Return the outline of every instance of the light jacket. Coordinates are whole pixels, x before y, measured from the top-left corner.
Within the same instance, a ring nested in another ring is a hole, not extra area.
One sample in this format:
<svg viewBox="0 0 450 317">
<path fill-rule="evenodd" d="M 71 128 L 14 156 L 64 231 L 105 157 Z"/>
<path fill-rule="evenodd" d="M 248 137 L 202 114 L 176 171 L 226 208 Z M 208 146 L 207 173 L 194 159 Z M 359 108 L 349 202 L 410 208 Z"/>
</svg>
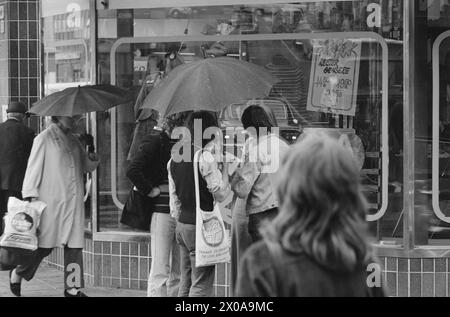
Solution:
<svg viewBox="0 0 450 317">
<path fill-rule="evenodd" d="M 231 185 L 233 191 L 239 198 L 243 199 L 247 198 L 247 214 L 254 214 L 266 211 L 279 206 L 275 191 L 277 179 L 277 173 L 282 162 L 283 157 L 289 148 L 288 144 L 273 134 L 260 137 L 258 142 L 255 138 L 250 138 L 246 143 L 244 147 L 244 154 L 243 163 L 236 170 L 232 176 Z"/>
<path fill-rule="evenodd" d="M 220 143 L 214 140 L 206 145 L 199 159 L 199 172 L 202 178 L 204 179 L 206 187 L 209 192 L 217 202 L 223 201 L 231 192 L 227 177 L 225 182 L 223 176 L 223 164 L 220 163 L 224 160 L 222 151 L 222 147 Z M 182 208 L 180 200 L 177 194 L 177 190 L 174 179 L 174 175 L 172 175 L 171 167 L 173 163 L 172 158 L 167 164 L 169 187 L 169 197 L 170 213 L 172 217 L 178 220 L 182 211 Z M 193 162 L 188 162 L 189 167 L 193 166 Z M 192 176 L 192 186 L 194 186 L 194 180 Z"/>
<path fill-rule="evenodd" d="M 48 205 L 41 216 L 38 239 L 40 248 L 51 248 L 65 246 L 72 248 L 84 248 L 84 240 L 85 211 L 83 199 L 84 195 L 83 173 L 92 172 L 98 165 L 99 161 L 91 161 L 77 138 L 72 134 L 66 135 L 56 124 L 52 124 L 35 138 L 28 163 L 22 190 L 22 194 L 24 198 L 34 197 Z"/>
</svg>

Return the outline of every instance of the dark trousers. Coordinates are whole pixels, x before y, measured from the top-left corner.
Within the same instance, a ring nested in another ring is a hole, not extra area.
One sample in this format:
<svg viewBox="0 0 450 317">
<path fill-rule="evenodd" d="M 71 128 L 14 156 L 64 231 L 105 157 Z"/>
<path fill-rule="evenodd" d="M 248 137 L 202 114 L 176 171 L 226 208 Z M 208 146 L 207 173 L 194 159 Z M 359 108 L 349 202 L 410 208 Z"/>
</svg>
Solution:
<svg viewBox="0 0 450 317">
<path fill-rule="evenodd" d="M 248 229 L 253 243 L 261 240 L 263 238 L 262 237 L 259 231 L 262 225 L 274 219 L 278 214 L 278 208 L 274 208 L 258 213 L 249 215 L 249 222 Z"/>
<path fill-rule="evenodd" d="M 194 225 L 178 223 L 176 229 L 176 238 L 180 248 L 181 277 L 178 296 L 181 297 L 212 297 L 213 293 L 213 287 L 215 272 L 215 266 L 199 267 L 197 268 L 195 264 L 195 246 L 196 226 Z"/>
<path fill-rule="evenodd" d="M 82 249 L 76 249 L 65 247 L 64 250 L 64 279 L 65 289 L 84 288 L 84 281 Z M 16 274 L 28 281 L 32 279 L 44 258 L 51 254 L 54 249 L 40 248 L 34 252 L 36 253 L 28 263 L 20 265 L 16 267 Z"/>
<path fill-rule="evenodd" d="M 15 197 L 19 199 L 23 199 L 22 198 L 21 192 L 17 191 L 5 190 L 0 190 L 0 236 L 3 234 L 4 230 L 4 222 L 3 220 L 4 216 L 7 212 L 7 207 L 8 201 L 10 197 Z"/>
</svg>

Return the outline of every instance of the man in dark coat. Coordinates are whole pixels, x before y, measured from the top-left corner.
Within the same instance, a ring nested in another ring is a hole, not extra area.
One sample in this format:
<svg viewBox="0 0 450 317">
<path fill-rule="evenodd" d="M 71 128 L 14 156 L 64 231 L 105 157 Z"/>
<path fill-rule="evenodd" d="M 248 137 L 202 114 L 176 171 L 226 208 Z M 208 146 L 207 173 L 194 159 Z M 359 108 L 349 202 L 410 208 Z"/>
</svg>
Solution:
<svg viewBox="0 0 450 317">
<path fill-rule="evenodd" d="M 7 112 L 7 119 L 4 123 L 0 124 L 0 216 L 2 221 L 0 223 L 0 234 L 3 234 L 3 217 L 7 210 L 7 204 L 9 197 L 14 197 L 22 199 L 21 191 L 24 177 L 35 133 L 23 123 L 28 106 L 21 102 L 11 102 L 8 107 Z"/>
</svg>

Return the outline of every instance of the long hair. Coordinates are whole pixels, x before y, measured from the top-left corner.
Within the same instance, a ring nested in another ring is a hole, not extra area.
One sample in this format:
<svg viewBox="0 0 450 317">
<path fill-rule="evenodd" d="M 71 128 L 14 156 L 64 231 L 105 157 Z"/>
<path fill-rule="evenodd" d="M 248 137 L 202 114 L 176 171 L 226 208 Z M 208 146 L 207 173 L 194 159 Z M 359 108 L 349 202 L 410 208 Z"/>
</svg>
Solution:
<svg viewBox="0 0 450 317">
<path fill-rule="evenodd" d="M 195 128 L 195 120 L 201 120 L 202 126 L 201 134 L 202 138 L 202 147 L 204 147 L 213 139 L 203 139 L 204 132 L 209 128 L 214 127 L 218 127 L 218 121 L 217 116 L 214 112 L 206 111 L 197 111 L 189 114 L 189 115 L 186 121 L 186 126 L 190 132 L 193 139 L 196 134 L 194 130 Z"/>
<path fill-rule="evenodd" d="M 262 229 L 262 234 L 265 239 L 280 243 L 283 249 L 289 252 L 306 254 L 319 265 L 332 271 L 351 272 L 368 263 L 372 258 L 365 217 L 367 209 L 366 201 L 361 191 L 358 168 L 351 153 L 328 136 L 322 135 L 308 135 L 291 149 L 284 158 L 280 169 L 277 190 L 277 195 L 279 202 L 279 214 L 272 222 Z"/>
<path fill-rule="evenodd" d="M 276 118 L 272 109 L 267 106 L 263 104 L 259 104 L 257 105 L 252 105 L 246 108 L 243 113 L 241 119 L 242 124 L 244 129 L 251 127 L 255 128 L 259 137 L 259 128 L 266 128 L 269 133 L 273 127 L 278 127 L 278 124 Z"/>
</svg>

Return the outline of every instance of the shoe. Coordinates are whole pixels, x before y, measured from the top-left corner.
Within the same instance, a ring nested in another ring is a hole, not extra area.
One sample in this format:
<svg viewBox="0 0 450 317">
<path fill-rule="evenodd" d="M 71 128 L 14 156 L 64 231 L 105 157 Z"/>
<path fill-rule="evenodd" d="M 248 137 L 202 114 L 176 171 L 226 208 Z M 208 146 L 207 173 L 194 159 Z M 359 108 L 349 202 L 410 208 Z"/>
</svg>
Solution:
<svg viewBox="0 0 450 317">
<path fill-rule="evenodd" d="M 21 297 L 21 282 L 17 283 L 11 283 L 11 278 L 12 274 L 15 269 L 14 269 L 9 272 L 10 285 L 10 289 L 13 294 L 18 297 Z"/>
<path fill-rule="evenodd" d="M 64 297 L 89 297 L 86 294 L 80 291 L 77 291 L 79 292 L 75 295 L 73 295 L 67 292 L 67 290 L 65 290 L 64 293 Z"/>
</svg>

